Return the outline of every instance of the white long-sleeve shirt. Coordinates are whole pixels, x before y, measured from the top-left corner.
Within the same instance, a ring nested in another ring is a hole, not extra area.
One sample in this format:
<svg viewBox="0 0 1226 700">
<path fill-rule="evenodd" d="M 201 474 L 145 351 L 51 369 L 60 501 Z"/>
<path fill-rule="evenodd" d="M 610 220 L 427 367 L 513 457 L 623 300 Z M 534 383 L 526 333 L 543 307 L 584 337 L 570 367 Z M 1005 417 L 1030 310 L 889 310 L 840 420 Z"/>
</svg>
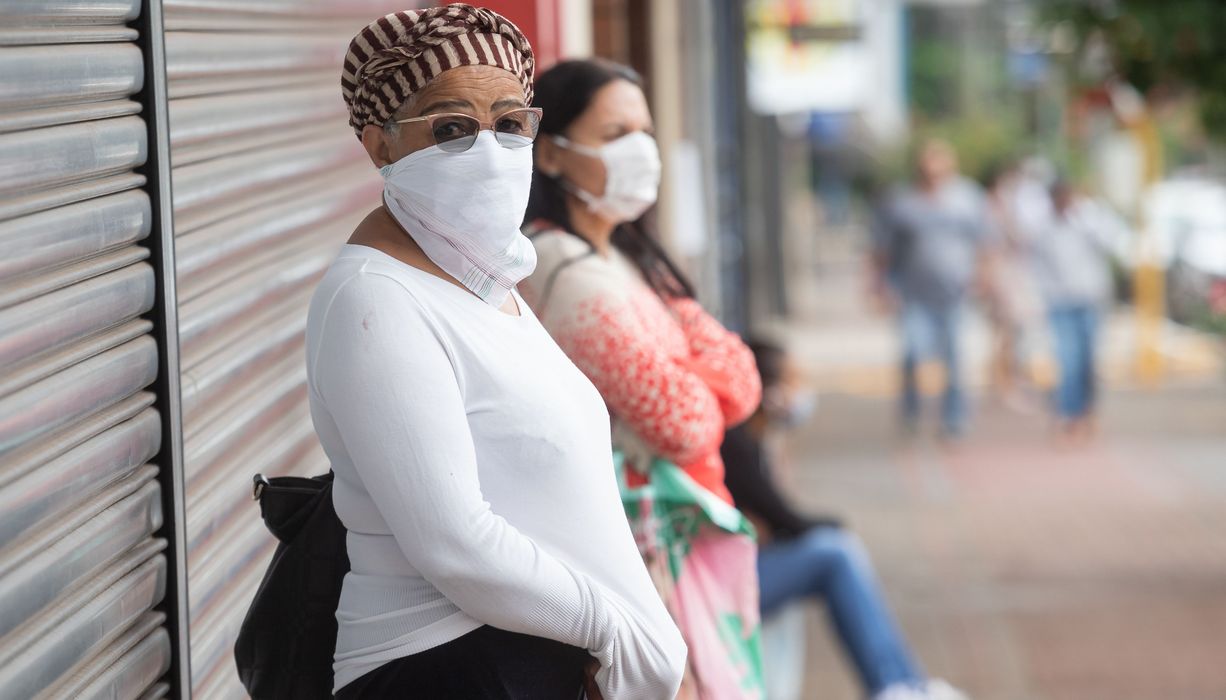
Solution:
<svg viewBox="0 0 1226 700">
<path fill-rule="evenodd" d="M 596 680 L 607 699 L 672 699 L 680 683 L 686 652 L 682 638 L 656 592 L 635 546 L 618 494 L 611 457 L 608 413 L 597 391 L 561 351 L 519 297 L 520 316 L 507 315 L 460 288 L 369 247 L 347 244 L 317 287 L 310 308 L 307 332 L 309 402 L 315 427 L 335 473 L 333 503 L 346 529 L 351 571 L 345 578 L 337 615 L 339 625 L 334 668 L 336 689 L 389 661 L 430 649 L 486 624 L 587 649 L 602 665 Z"/>
</svg>

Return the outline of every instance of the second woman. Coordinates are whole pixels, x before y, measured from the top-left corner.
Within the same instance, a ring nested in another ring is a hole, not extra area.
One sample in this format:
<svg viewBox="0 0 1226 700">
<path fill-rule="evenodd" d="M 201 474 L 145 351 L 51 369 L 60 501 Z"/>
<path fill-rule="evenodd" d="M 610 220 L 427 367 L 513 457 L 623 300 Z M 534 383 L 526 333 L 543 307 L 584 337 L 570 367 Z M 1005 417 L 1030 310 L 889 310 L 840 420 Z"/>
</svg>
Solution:
<svg viewBox="0 0 1226 700">
<path fill-rule="evenodd" d="M 525 297 L 565 352 L 599 389 L 613 416 L 613 441 L 622 466 L 619 476 L 624 503 L 644 557 L 691 650 L 685 690 L 704 699 L 761 697 L 761 688 L 754 544 L 749 526 L 734 506 L 725 485 L 719 449 L 726 428 L 747 418 L 759 404 L 760 386 L 751 350 L 700 307 L 688 282 L 651 236 L 650 228 L 661 168 L 650 114 L 637 74 L 625 67 L 601 61 L 566 61 L 538 77 L 534 105 L 544 109 L 525 230 L 537 249 L 538 267 L 525 284 Z"/>
</svg>

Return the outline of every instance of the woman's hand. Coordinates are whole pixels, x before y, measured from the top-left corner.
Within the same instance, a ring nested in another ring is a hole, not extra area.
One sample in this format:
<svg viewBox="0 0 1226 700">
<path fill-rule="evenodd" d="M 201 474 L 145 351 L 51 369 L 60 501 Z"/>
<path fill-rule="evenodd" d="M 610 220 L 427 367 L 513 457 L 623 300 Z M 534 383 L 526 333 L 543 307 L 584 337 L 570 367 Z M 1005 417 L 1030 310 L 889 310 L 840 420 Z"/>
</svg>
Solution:
<svg viewBox="0 0 1226 700">
<path fill-rule="evenodd" d="M 584 689 L 587 700 L 604 700 L 601 692 L 595 680 L 596 673 L 600 670 L 600 664 L 597 660 L 593 658 L 589 662 L 585 668 L 584 683 Z"/>
</svg>

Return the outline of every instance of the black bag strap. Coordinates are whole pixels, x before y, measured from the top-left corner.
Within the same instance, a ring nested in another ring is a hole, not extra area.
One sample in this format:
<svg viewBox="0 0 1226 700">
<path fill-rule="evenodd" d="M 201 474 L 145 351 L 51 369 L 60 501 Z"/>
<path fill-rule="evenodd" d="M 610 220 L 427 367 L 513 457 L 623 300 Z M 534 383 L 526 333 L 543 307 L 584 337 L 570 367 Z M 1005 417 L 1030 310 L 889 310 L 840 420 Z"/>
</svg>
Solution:
<svg viewBox="0 0 1226 700">
<path fill-rule="evenodd" d="M 259 503 L 262 518 L 270 532 L 282 542 L 290 541 L 315 509 L 317 503 L 324 498 L 331 498 L 331 490 L 334 478 L 333 471 L 314 477 L 282 476 L 269 478 L 257 473 L 253 478 L 253 499 Z"/>
</svg>

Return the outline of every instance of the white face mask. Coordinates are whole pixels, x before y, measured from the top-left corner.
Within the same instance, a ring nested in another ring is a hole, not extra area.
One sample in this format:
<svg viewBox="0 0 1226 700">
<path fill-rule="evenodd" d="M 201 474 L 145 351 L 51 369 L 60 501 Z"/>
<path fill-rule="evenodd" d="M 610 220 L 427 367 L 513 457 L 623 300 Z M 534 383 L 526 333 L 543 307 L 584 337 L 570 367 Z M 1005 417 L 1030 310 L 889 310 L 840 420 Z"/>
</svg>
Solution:
<svg viewBox="0 0 1226 700">
<path fill-rule="evenodd" d="M 470 150 L 459 153 L 444 152 L 437 145 L 415 152 L 379 170 L 385 180 L 384 201 L 388 210 L 434 263 L 489 304 L 497 307 L 503 305 L 511 289 L 534 270 L 537 261 L 533 245 L 520 231 L 529 196 L 532 171 L 532 148 L 509 149 L 499 145 L 492 131 L 482 130 Z"/>
<path fill-rule="evenodd" d="M 568 150 L 599 159 L 603 162 L 606 174 L 604 194 L 598 196 L 571 185 L 567 187 L 593 211 L 609 221 L 620 223 L 636 220 L 656 202 L 661 178 L 661 164 L 658 147 L 654 138 L 642 131 L 636 131 L 625 135 L 598 148 L 594 148 L 574 143 L 560 136 L 553 136 L 554 141 Z"/>
</svg>

